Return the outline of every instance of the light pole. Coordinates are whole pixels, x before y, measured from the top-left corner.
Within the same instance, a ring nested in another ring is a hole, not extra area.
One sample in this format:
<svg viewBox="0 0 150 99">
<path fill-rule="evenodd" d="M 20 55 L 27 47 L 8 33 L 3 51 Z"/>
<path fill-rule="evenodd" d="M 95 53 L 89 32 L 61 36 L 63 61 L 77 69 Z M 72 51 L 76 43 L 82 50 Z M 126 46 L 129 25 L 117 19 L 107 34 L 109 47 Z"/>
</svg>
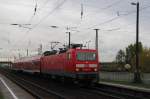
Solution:
<svg viewBox="0 0 150 99">
<path fill-rule="evenodd" d="M 100 29 L 94 29 L 96 32 L 95 44 L 95 48 L 97 51 L 98 53 L 98 30 Z"/>
<path fill-rule="evenodd" d="M 136 83 L 140 83 L 141 82 L 141 78 L 139 70 L 139 2 L 135 3 L 131 3 L 132 5 L 136 5 L 137 9 L 136 22 L 136 66 L 134 74 L 134 82 Z"/>
<path fill-rule="evenodd" d="M 69 39 L 69 44 L 68 45 L 70 49 L 71 45 L 71 33 L 69 32 L 65 32 L 68 33 L 69 37 L 69 38 L 68 41 Z"/>
<path fill-rule="evenodd" d="M 95 44 L 95 48 L 97 52 L 98 55 L 98 30 L 100 29 L 93 29 L 96 31 Z M 99 69 L 98 67 L 97 78 L 97 82 L 99 82 Z"/>
<path fill-rule="evenodd" d="M 69 27 L 67 26 L 66 28 L 67 32 L 66 32 L 68 35 L 68 46 L 70 49 L 71 45 L 71 32 L 70 31 L 72 31 L 80 32 L 77 30 L 72 30 L 74 28 L 78 28 L 76 27 Z M 54 25 L 49 27 L 56 28 L 60 28 L 58 26 Z M 70 30 L 69 32 L 68 30 Z"/>
</svg>

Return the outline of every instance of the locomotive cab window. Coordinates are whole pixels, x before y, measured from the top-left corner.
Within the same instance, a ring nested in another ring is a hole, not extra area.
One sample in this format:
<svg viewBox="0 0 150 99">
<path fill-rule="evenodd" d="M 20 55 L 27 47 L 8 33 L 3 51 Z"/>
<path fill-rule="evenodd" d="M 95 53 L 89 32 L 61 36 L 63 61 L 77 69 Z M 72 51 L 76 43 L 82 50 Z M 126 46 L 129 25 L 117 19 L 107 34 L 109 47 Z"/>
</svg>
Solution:
<svg viewBox="0 0 150 99">
<path fill-rule="evenodd" d="M 96 60 L 96 53 L 92 52 L 78 52 L 77 55 L 77 60 L 84 61 L 92 61 Z"/>
</svg>

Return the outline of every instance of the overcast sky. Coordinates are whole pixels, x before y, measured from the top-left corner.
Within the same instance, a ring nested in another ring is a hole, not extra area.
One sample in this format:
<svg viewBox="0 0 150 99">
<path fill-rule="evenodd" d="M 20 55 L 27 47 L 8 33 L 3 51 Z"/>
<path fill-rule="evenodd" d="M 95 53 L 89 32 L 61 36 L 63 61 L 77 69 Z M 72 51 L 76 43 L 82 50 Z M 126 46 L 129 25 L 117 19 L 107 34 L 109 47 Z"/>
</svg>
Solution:
<svg viewBox="0 0 150 99">
<path fill-rule="evenodd" d="M 135 42 L 135 38 L 136 30 L 135 32 L 136 20 L 136 6 L 131 4 L 131 2 L 137 2 L 137 0 L 0 0 L 0 56 L 18 56 L 18 52 L 23 56 L 25 55 L 25 51 L 28 47 L 30 55 L 37 51 L 39 44 L 43 44 L 44 50 L 50 49 L 50 43 L 48 42 L 54 41 L 58 41 L 62 43 L 58 45 L 60 47 L 64 44 L 68 44 L 68 34 L 66 34 L 67 30 L 66 28 L 69 27 L 71 28 L 70 33 L 71 31 L 71 43 L 84 43 L 91 41 L 89 44 L 90 48 L 94 48 L 95 31 L 93 29 L 97 28 L 101 30 L 99 30 L 99 47 L 100 57 L 101 61 L 111 61 L 115 60 L 115 56 L 119 49 L 124 49 L 128 45 Z M 150 47 L 150 4 L 150 0 L 139 0 L 140 4 L 140 40 L 144 46 Z M 81 20 L 81 3 L 83 6 L 83 15 Z M 34 11 L 36 6 L 37 4 L 37 9 L 35 13 Z M 57 26 L 57 28 L 53 28 L 50 26 Z M 10 25 L 12 24 L 22 24 L 20 25 Z M 25 24 L 32 24 L 30 25 L 23 25 Z"/>
</svg>

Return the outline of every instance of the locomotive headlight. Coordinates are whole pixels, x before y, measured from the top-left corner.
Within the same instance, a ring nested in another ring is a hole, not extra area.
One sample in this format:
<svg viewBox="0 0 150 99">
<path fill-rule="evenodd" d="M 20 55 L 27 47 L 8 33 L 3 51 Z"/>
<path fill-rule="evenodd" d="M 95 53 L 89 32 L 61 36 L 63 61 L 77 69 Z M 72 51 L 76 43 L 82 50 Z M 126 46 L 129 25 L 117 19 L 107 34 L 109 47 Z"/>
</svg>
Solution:
<svg viewBox="0 0 150 99">
<path fill-rule="evenodd" d="M 97 64 L 89 64 L 89 67 L 97 67 Z"/>
<path fill-rule="evenodd" d="M 79 71 L 79 68 L 76 68 L 76 71 Z"/>
<path fill-rule="evenodd" d="M 95 68 L 94 71 L 97 71 L 97 68 Z"/>
<path fill-rule="evenodd" d="M 76 67 L 81 68 L 82 68 L 86 65 L 82 64 L 76 64 Z"/>
</svg>

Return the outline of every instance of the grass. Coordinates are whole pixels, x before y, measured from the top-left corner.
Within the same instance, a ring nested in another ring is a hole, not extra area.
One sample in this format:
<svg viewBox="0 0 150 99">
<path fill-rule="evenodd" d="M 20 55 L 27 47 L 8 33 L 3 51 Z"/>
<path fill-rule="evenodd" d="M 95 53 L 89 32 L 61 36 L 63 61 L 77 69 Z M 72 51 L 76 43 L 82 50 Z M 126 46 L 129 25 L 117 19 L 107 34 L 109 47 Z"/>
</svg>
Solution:
<svg viewBox="0 0 150 99">
<path fill-rule="evenodd" d="M 110 80 L 101 79 L 100 81 L 111 83 L 116 84 L 128 85 L 137 87 L 146 88 L 150 89 L 150 84 L 138 83 L 136 83 L 124 81 Z"/>
<path fill-rule="evenodd" d="M 0 90 L 0 99 L 4 99 L 3 95 Z"/>
</svg>

